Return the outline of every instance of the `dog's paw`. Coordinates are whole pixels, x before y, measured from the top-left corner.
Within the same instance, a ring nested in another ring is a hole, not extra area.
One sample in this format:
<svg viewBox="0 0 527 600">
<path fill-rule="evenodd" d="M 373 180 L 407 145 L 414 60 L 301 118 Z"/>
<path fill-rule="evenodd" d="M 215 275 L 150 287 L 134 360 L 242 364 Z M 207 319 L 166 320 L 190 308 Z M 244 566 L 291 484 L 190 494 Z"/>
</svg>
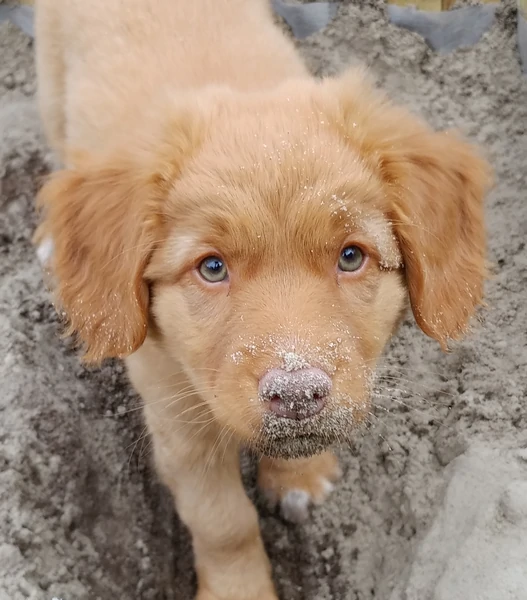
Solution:
<svg viewBox="0 0 527 600">
<path fill-rule="evenodd" d="M 334 488 L 334 484 L 341 476 L 341 471 L 336 457 L 330 452 L 326 452 L 308 459 L 289 460 L 262 458 L 259 466 L 258 485 L 271 508 L 280 506 L 281 514 L 286 520 L 297 523 L 304 521 L 309 517 L 309 509 L 312 504 L 322 504 Z"/>
</svg>

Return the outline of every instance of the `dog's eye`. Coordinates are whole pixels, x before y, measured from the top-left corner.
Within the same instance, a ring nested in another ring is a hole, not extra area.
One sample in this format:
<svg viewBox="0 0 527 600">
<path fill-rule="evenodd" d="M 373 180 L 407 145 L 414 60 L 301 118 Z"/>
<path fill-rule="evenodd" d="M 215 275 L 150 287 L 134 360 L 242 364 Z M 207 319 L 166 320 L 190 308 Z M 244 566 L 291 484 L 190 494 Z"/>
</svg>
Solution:
<svg viewBox="0 0 527 600">
<path fill-rule="evenodd" d="M 340 270 L 347 272 L 353 272 L 358 270 L 362 265 L 364 261 L 364 255 L 362 251 L 357 245 L 351 245 L 344 248 L 341 253 L 338 264 Z"/>
<path fill-rule="evenodd" d="M 218 256 L 210 256 L 201 261 L 198 268 L 200 274 L 207 282 L 216 283 L 224 281 L 227 277 L 228 274 L 226 265 Z"/>
</svg>

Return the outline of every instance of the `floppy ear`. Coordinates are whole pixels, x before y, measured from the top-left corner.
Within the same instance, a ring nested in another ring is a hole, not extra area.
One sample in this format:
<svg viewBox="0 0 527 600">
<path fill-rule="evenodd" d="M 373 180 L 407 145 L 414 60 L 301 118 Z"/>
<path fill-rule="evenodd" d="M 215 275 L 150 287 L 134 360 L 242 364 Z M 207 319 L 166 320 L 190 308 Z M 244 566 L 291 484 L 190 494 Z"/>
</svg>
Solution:
<svg viewBox="0 0 527 600">
<path fill-rule="evenodd" d="M 425 333 L 438 341 L 445 350 L 448 340 L 461 338 L 483 296 L 483 287 L 487 272 L 483 198 L 492 180 L 491 168 L 473 147 L 453 133 L 436 132 L 402 108 L 394 107 L 380 91 L 375 90 L 360 70 L 346 74 L 339 83 L 339 98 L 338 123 L 349 143 L 355 146 L 385 182 L 387 193 L 386 211 L 391 219 L 402 251 L 410 300 L 416 321 Z"/>
<path fill-rule="evenodd" d="M 154 135 L 148 151 L 136 140 L 130 142 L 134 149 L 109 153 L 102 157 L 76 160 L 76 167 L 54 173 L 38 194 L 38 203 L 44 210 L 44 220 L 37 236 L 50 238 L 54 245 L 51 267 L 57 305 L 66 315 L 69 322 L 68 335 L 76 334 L 85 347 L 84 361 L 99 362 L 105 358 L 127 356 L 138 348 L 146 337 L 149 300 L 148 284 L 143 277 L 146 266 L 159 238 L 163 217 L 163 207 L 169 186 L 179 174 L 183 162 L 198 143 L 196 123 L 189 114 L 185 121 L 165 124 L 162 134 Z"/>
<path fill-rule="evenodd" d="M 383 159 L 383 172 L 390 186 L 391 216 L 403 255 L 410 300 L 416 321 L 424 332 L 438 341 L 445 350 L 449 339 L 458 339 L 465 333 L 470 319 L 483 298 L 483 288 L 487 272 L 483 198 L 489 181 L 489 168 L 470 146 L 453 134 L 423 131 L 401 136 L 397 145 L 385 153 Z"/>
<path fill-rule="evenodd" d="M 44 231 L 53 240 L 52 273 L 56 286 L 55 293 L 58 307 L 65 312 L 69 322 L 68 334 L 76 334 L 86 347 L 85 361 L 97 362 L 105 358 L 125 356 L 138 348 L 145 338 L 149 297 L 148 288 L 142 277 L 144 269 L 155 244 L 159 204 L 162 200 L 154 182 L 130 165 L 120 162 L 100 166 L 95 164 L 55 173 L 41 190 L 37 202 L 45 208 Z"/>
</svg>

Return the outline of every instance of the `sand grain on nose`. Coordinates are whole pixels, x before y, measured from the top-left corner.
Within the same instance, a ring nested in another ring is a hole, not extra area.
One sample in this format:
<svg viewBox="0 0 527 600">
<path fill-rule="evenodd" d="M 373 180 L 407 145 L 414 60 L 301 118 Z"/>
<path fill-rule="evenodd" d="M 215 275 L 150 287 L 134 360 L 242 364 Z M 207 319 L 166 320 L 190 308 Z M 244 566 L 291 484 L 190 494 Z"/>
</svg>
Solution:
<svg viewBox="0 0 527 600">
<path fill-rule="evenodd" d="M 326 397 L 330 394 L 332 386 L 331 378 L 321 369 L 313 368 L 305 368 L 289 372 L 282 369 L 273 369 L 264 375 L 259 384 L 259 394 L 261 399 L 269 403 L 269 407 L 277 416 L 300 420 L 313 416 L 322 410 Z"/>
</svg>

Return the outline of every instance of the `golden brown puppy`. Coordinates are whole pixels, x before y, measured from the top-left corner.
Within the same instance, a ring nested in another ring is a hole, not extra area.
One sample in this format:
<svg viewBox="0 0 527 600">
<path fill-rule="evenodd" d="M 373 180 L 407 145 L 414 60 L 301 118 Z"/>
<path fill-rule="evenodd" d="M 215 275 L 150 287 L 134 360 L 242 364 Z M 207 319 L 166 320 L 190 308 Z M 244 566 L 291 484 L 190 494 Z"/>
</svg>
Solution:
<svg viewBox="0 0 527 600">
<path fill-rule="evenodd" d="M 339 470 L 328 446 L 350 438 L 369 410 L 369 394 L 376 361 L 399 321 L 408 296 L 420 329 L 446 347 L 448 340 L 461 336 L 481 299 L 485 273 L 485 239 L 482 201 L 490 176 L 487 164 L 455 134 L 437 133 L 402 109 L 394 106 L 356 70 L 335 79 L 311 79 L 290 42 L 275 27 L 267 0 L 41 0 L 37 1 L 37 55 L 40 109 L 49 141 L 66 168 L 54 174 L 39 193 L 45 216 L 37 237 L 48 251 L 57 301 L 93 363 L 108 357 L 126 357 L 131 380 L 143 399 L 159 473 L 174 495 L 177 510 L 193 536 L 200 600 L 270 600 L 276 597 L 254 510 L 242 487 L 238 462 L 240 444 L 261 452 L 259 486 L 292 520 L 305 516 L 309 501 L 322 502 Z"/>
</svg>

